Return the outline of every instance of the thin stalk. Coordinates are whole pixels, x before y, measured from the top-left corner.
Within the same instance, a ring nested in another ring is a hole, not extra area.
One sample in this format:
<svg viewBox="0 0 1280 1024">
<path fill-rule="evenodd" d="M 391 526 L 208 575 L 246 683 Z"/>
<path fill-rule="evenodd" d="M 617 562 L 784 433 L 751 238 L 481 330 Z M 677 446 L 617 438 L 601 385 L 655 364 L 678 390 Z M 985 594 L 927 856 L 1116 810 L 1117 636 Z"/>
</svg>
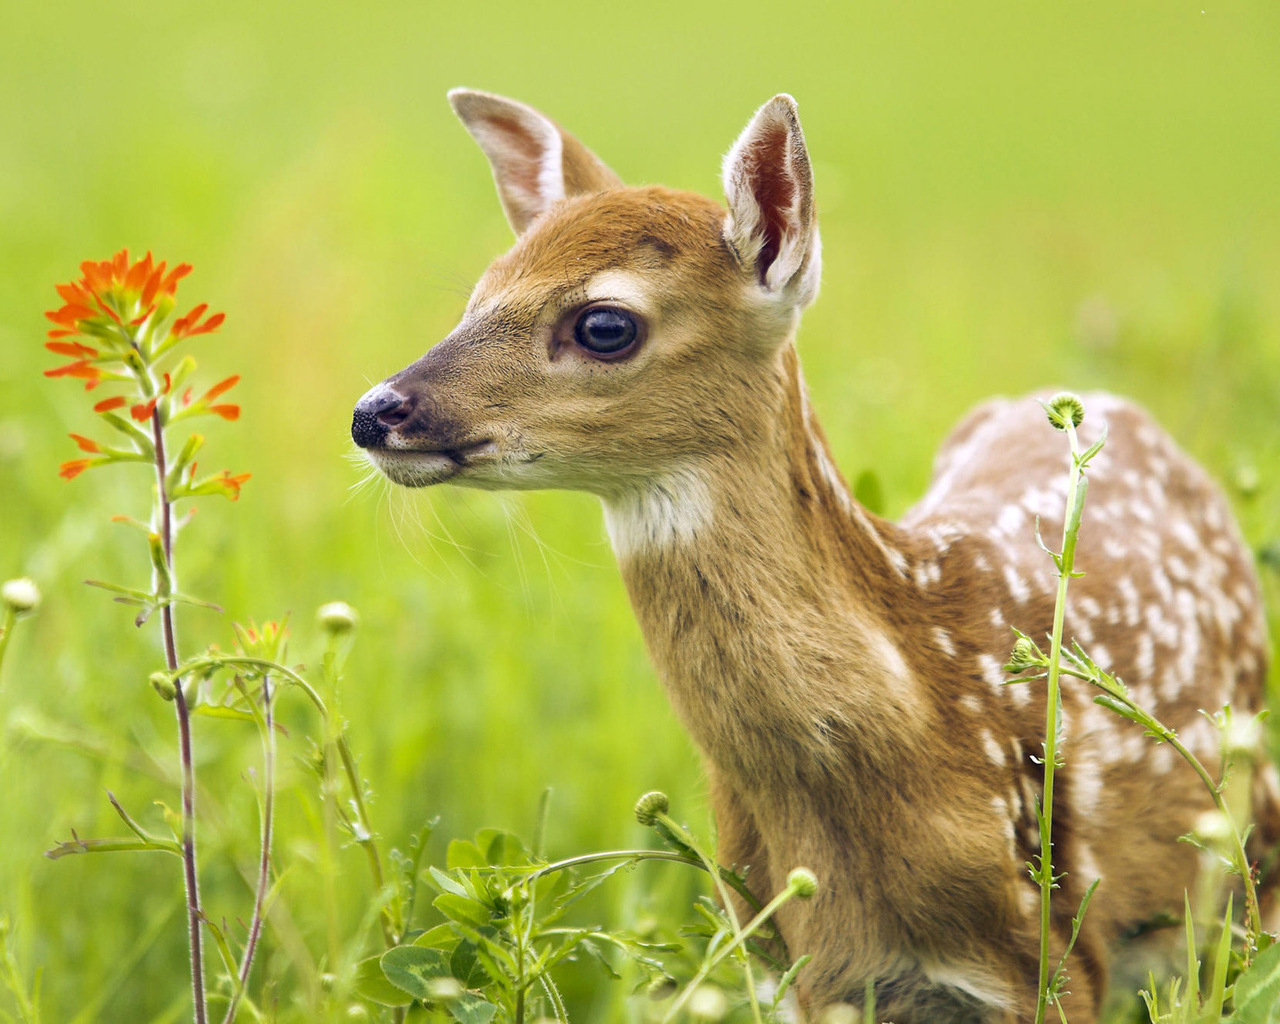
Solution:
<svg viewBox="0 0 1280 1024">
<path fill-rule="evenodd" d="M 178 724 L 181 770 L 182 837 L 181 841 L 188 923 L 190 962 L 195 1024 L 207 1024 L 203 968 L 201 924 L 204 918 L 199 889 L 195 833 L 195 782 L 189 707 L 180 678 L 175 678 L 175 707 Z M 157 509 L 167 581 L 157 572 L 157 591 L 169 589 L 173 574 L 172 535 L 172 512 L 166 489 L 167 469 L 162 425 L 158 406 L 151 415 L 157 480 Z M 162 632 L 166 663 L 170 672 L 176 673 L 178 668 L 177 645 L 171 604 L 166 602 L 160 608 Z M 170 596 L 157 592 L 157 599 Z"/>
<path fill-rule="evenodd" d="M 798 893 L 794 885 L 789 884 L 767 904 L 748 924 L 745 929 L 738 930 L 732 940 L 717 950 L 715 954 L 704 963 L 663 1017 L 663 1024 L 674 1020 L 678 1011 L 682 1009 L 696 989 L 727 956 L 735 951 L 764 923 L 782 906 Z"/>
<path fill-rule="evenodd" d="M 1075 429 L 1068 416 L 1064 425 L 1070 443 L 1072 462 L 1069 478 L 1061 555 L 1057 559 L 1059 574 L 1048 667 L 1044 756 L 1043 762 L 1044 774 L 1042 803 L 1039 817 L 1040 835 L 1040 857 L 1038 877 L 1041 893 L 1041 906 L 1038 991 L 1035 1024 L 1044 1024 L 1047 1006 L 1050 971 L 1050 900 L 1054 881 L 1051 844 L 1054 776 L 1057 754 L 1057 741 L 1060 722 L 1060 666 L 1067 588 L 1073 571 L 1075 547 L 1080 524 L 1080 510 L 1077 506 L 1077 495 L 1081 474 L 1078 441 Z"/>
<path fill-rule="evenodd" d="M 314 687 L 295 671 L 267 659 L 246 656 L 218 655 L 201 655 L 183 664 L 183 671 L 187 673 L 203 669 L 221 667 L 245 667 L 278 674 L 304 692 L 324 721 L 326 741 L 335 750 L 352 795 L 352 805 L 355 812 L 355 839 L 365 851 L 374 883 L 379 891 L 384 887 L 384 872 L 355 760 L 344 730 L 336 728 L 337 716 Z M 403 929 L 399 895 L 382 912 L 382 928 L 384 941 L 388 949 L 395 945 Z M 337 735 L 329 736 L 331 730 Z"/>
<path fill-rule="evenodd" d="M 684 840 L 711 876 L 734 932 L 734 941 L 723 952 L 740 947 L 749 933 L 744 934 L 726 885 L 720 874 L 718 862 L 706 854 L 690 834 L 664 812 L 658 812 L 655 817 L 670 830 Z M 740 956 L 746 989 L 755 1024 L 761 1024 L 761 1015 L 750 962 L 744 947 Z M 763 917 L 758 916 L 757 921 L 763 921 Z M 690 989 L 695 985 L 691 982 Z"/>
<path fill-rule="evenodd" d="M 258 875 L 253 912 L 238 976 L 239 982 L 223 1020 L 223 1024 L 231 1024 L 246 990 L 264 920 L 263 911 L 270 880 L 270 861 L 273 833 L 275 746 L 272 695 L 269 677 L 264 676 L 262 688 L 263 711 L 259 723 L 263 738 L 263 797 Z"/>
<path fill-rule="evenodd" d="M 5 654 L 16 619 L 16 613 L 14 609 L 6 606 L 0 620 L 0 669 L 2 669 Z"/>
</svg>

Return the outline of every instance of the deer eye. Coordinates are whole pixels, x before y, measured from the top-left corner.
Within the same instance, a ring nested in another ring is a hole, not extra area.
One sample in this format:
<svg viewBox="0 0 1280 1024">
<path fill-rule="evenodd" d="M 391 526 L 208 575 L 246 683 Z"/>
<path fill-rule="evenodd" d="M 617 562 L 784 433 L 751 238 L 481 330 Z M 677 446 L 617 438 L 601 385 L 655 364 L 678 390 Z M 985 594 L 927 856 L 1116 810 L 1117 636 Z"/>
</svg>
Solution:
<svg viewBox="0 0 1280 1024">
<path fill-rule="evenodd" d="M 612 356 L 620 354 L 633 345 L 639 335 L 639 328 L 635 318 L 627 311 L 612 307 L 597 307 L 585 311 L 579 318 L 574 328 L 574 336 L 577 343 L 589 352 L 603 356 Z"/>
</svg>

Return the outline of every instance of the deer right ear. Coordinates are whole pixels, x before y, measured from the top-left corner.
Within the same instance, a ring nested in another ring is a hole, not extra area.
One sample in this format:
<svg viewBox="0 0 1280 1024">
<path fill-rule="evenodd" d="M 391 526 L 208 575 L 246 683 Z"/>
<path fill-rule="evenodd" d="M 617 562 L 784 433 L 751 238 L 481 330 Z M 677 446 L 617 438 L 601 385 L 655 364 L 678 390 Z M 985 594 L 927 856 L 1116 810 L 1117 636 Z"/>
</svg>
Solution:
<svg viewBox="0 0 1280 1024">
<path fill-rule="evenodd" d="M 517 235 L 522 234 L 533 221 L 557 201 L 573 196 L 619 187 L 623 184 L 617 175 L 579 141 L 535 109 L 504 97 L 467 89 L 453 89 L 447 94 L 453 109 L 488 158 L 507 219 Z"/>
<path fill-rule="evenodd" d="M 794 99 L 781 93 L 761 107 L 724 159 L 723 184 L 730 211 L 724 226 L 724 237 L 767 292 L 776 293 L 803 308 L 816 298 L 820 276 L 821 249 L 814 211 L 812 171 Z"/>
</svg>

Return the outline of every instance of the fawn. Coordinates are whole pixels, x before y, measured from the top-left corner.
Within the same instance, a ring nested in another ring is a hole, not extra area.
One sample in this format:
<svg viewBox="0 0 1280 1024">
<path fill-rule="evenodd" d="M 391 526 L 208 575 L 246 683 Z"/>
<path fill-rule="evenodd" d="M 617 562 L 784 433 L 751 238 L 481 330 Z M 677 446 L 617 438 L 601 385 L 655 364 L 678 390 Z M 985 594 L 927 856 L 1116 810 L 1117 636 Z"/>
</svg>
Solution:
<svg viewBox="0 0 1280 1024">
<path fill-rule="evenodd" d="M 517 244 L 480 278 L 457 329 L 414 363 L 369 391 L 355 408 L 351 435 L 374 465 L 399 485 L 582 489 L 598 495 L 624 583 L 669 696 L 705 756 L 725 860 L 749 869 L 748 885 L 764 900 L 801 864 L 822 881 L 817 898 L 783 908 L 778 927 L 792 954 L 813 954 L 797 985 L 807 1012 L 860 998 L 874 979 L 879 1018 L 900 1023 L 1029 1020 L 1036 993 L 1039 894 L 1024 865 L 1036 853 L 1044 688 L 1004 685 L 1013 625 L 1042 638 L 1052 618 L 1053 564 L 1036 543 L 1036 516 L 1047 538 L 1061 532 L 1067 470 L 1065 447 L 1034 399 L 992 401 L 971 414 L 943 445 L 928 494 L 896 525 L 867 512 L 849 494 L 810 406 L 793 342 L 800 315 L 819 290 L 820 256 L 811 167 L 793 99 L 779 94 L 757 112 L 723 162 L 728 210 L 699 195 L 656 187 L 629 188 L 575 138 L 529 106 L 481 92 L 453 90 L 452 107 L 488 157 Z M 1072 583 L 1066 628 L 1204 758 L 1217 758 L 1217 730 L 1198 712 L 1231 702 L 1238 717 L 1260 710 L 1266 664 L 1264 625 L 1251 557 L 1216 486 L 1139 408 L 1104 393 L 1086 396 L 1085 444 L 1107 423 L 1111 439 L 1090 470 L 1092 489 L 1077 558 L 1090 574 Z M 1161 911 L 1178 911 L 1199 866 L 1195 849 L 1175 841 L 1210 804 L 1197 778 L 1131 725 L 1092 703 L 1082 684 L 1064 691 L 1065 765 L 1059 775 L 1053 855 L 1063 894 L 1053 902 L 1059 950 L 1085 887 L 1102 880 L 1069 964 L 1072 1024 L 1095 1021 L 1118 939 Z M 1269 765 L 1253 781 L 1253 812 L 1273 836 L 1279 792 Z"/>
</svg>

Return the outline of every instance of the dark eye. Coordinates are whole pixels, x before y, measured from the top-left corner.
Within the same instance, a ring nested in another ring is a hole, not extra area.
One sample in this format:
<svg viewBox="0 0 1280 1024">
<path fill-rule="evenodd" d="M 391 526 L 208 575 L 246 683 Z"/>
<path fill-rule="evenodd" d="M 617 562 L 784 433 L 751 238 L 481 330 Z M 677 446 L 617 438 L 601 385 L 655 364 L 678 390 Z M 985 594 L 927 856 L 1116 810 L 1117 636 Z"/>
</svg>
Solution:
<svg viewBox="0 0 1280 1024">
<path fill-rule="evenodd" d="M 574 336 L 579 345 L 593 353 L 601 355 L 614 355 L 620 353 L 633 344 L 638 334 L 637 322 L 629 312 L 614 308 L 597 308 L 586 311 L 578 320 L 574 329 Z"/>
</svg>

